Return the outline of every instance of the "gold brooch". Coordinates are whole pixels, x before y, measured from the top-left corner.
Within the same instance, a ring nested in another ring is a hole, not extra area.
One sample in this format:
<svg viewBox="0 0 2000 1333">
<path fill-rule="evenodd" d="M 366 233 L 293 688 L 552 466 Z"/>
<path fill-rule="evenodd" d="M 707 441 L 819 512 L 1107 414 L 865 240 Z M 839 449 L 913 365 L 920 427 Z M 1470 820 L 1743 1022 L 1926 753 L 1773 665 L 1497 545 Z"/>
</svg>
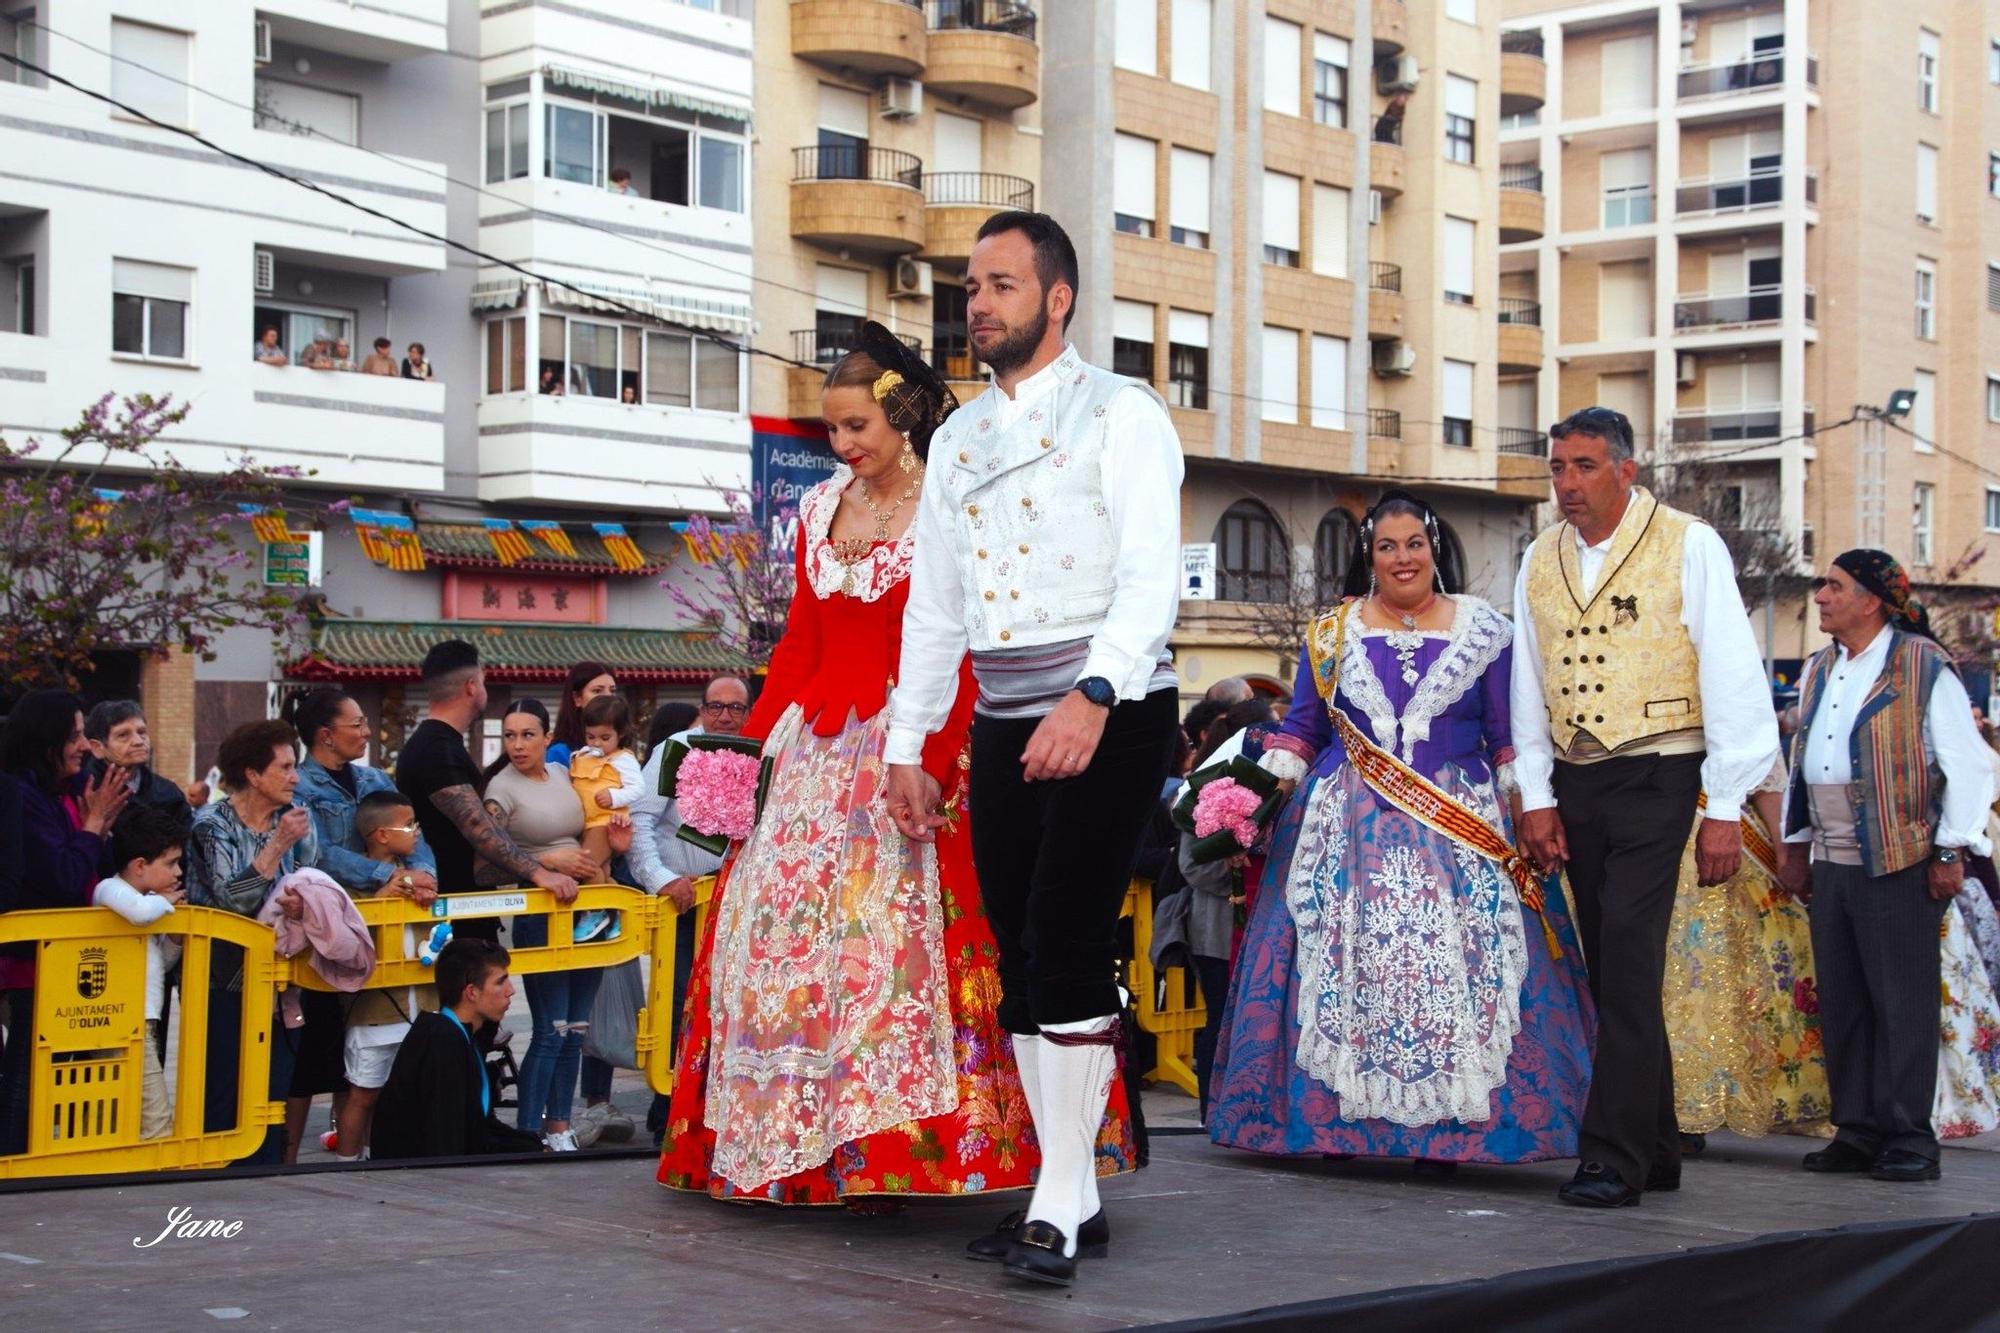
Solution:
<svg viewBox="0 0 2000 1333">
<path fill-rule="evenodd" d="M 894 389 L 904 383 L 904 378 L 896 370 L 887 370 L 872 385 L 872 397 L 879 403 Z"/>
</svg>

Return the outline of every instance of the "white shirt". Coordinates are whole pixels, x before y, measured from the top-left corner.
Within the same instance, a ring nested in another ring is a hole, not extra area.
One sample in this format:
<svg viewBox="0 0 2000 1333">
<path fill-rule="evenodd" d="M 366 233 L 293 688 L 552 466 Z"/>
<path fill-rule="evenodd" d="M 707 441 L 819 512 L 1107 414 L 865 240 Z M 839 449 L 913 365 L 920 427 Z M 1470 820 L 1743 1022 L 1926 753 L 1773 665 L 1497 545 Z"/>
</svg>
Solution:
<svg viewBox="0 0 2000 1333">
<path fill-rule="evenodd" d="M 1932 689 L 1924 719 L 1923 743 L 1943 771 L 1945 783 L 1934 844 L 1943 847 L 1967 847 L 1979 855 L 1991 854 L 1985 828 L 1993 795 L 1994 755 L 1978 734 L 1965 688 L 1955 671 L 1941 669 Z M 1846 784 L 1854 780 L 1850 740 L 1857 715 L 1885 667 L 1893 634 L 1886 624 L 1860 653 L 1852 655 L 1839 643 L 1801 752 L 1800 781 L 1810 785 Z M 1810 842 L 1813 832 L 1810 823 L 1786 837 L 1788 842 Z"/>
<path fill-rule="evenodd" d="M 1768 775 L 1779 754 L 1779 739 L 1769 686 L 1735 579 L 1732 561 L 1719 535 L 1705 523 L 1690 524 L 1683 545 L 1681 577 L 1681 619 L 1697 654 L 1705 752 L 1701 772 L 1709 820 L 1737 820 L 1747 794 Z M 1543 686 L 1541 651 L 1527 597 L 1528 562 L 1524 557 L 1514 593 L 1514 651 L 1510 690 L 1512 737 L 1516 752 L 1514 769 L 1525 811 L 1555 806 L 1552 782 L 1555 752 Z M 1579 572 L 1586 597 L 1595 588 L 1618 532 L 1593 546 L 1575 529 Z M 1619 528 L 1633 520 L 1634 508 L 1629 503 Z"/>
<path fill-rule="evenodd" d="M 724 859 L 677 837 L 681 824 L 676 802 L 658 795 L 660 771 L 663 758 L 672 743 L 703 731 L 698 727 L 675 734 L 653 748 L 643 769 L 640 796 L 626 809 L 633 826 L 633 837 L 627 860 L 635 880 L 649 893 L 657 894 L 671 881 L 680 877 L 697 878 L 718 872 Z"/>
<path fill-rule="evenodd" d="M 173 903 L 159 894 L 138 890 L 120 876 L 113 876 L 100 881 L 94 891 L 91 904 L 111 910 L 133 924 L 147 926 L 174 912 Z M 166 971 L 181 954 L 179 941 L 170 936 L 154 935 L 147 939 L 144 1018 L 157 1021 L 161 1016 L 164 1005 Z"/>
<path fill-rule="evenodd" d="M 1151 394 L 1130 390 L 1116 393 L 1108 412 L 1107 442 L 1100 463 L 1100 482 L 1117 550 L 1112 605 L 1091 637 L 1091 651 L 1076 679 L 1101 677 L 1120 685 L 1137 677 L 1139 665 L 1159 661 L 1178 615 L 1181 565 L 1180 486 L 1184 470 L 1183 449 L 1167 412 Z M 970 644 L 961 613 L 971 551 L 961 550 L 940 488 L 926 487 L 919 509 L 909 597 L 903 619 L 899 682 L 891 700 L 891 726 L 883 757 L 890 764 L 919 764 L 925 738 L 943 724 L 952 709 L 959 667 Z M 1004 432 L 1061 383 L 1052 363 L 1017 384 L 1012 396 L 994 386 L 996 428 Z"/>
</svg>

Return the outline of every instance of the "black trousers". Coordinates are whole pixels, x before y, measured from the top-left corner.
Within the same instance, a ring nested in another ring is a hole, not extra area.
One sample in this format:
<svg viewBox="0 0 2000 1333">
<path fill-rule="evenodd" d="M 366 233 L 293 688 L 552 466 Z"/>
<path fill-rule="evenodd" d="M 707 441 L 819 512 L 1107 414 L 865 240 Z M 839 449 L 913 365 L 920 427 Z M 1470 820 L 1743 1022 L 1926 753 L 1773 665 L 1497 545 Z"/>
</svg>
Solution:
<svg viewBox="0 0 2000 1333">
<path fill-rule="evenodd" d="M 1568 870 L 1598 1023 L 1592 1081 L 1580 1134 L 1580 1158 L 1614 1170 L 1633 1189 L 1643 1189 L 1650 1165 L 1678 1166 L 1680 1150 L 1674 1101 L 1672 1064 L 1662 1007 L 1665 953 L 1679 871 L 1700 795 L 1702 755 L 1633 756 L 1584 765 L 1555 763 L 1554 790 L 1569 849 Z"/>
<path fill-rule="evenodd" d="M 996 936 L 1003 995 L 997 1017 L 1008 1032 L 1032 1034 L 1044 1025 L 1083 1021 L 1119 1013 L 1117 923 L 1134 867 L 1138 844 L 1164 782 L 1178 710 L 1177 691 L 1164 690 L 1113 707 L 1091 763 L 1075 777 L 1025 782 L 1020 758 L 1041 719 L 1000 719 L 974 714 L 969 791 L 972 849 L 984 905 Z"/>
<path fill-rule="evenodd" d="M 1904 1148 L 1936 1161 L 1940 1150 L 1932 1122 L 1940 1036 L 1940 928 L 1951 903 L 1931 899 L 1928 890 L 1928 861 L 1876 879 L 1864 867 L 1816 861 L 1812 868 L 1813 893 L 1809 916 L 1820 1003 L 1820 1020 L 1837 1137 L 1868 1153 Z"/>
</svg>

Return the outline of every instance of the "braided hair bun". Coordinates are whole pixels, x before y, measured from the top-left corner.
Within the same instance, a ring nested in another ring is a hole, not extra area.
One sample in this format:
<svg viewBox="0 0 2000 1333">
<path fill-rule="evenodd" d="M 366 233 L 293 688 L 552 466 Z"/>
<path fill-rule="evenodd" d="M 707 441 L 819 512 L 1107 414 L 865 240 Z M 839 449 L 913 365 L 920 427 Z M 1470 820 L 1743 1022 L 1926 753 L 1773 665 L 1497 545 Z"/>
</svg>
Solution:
<svg viewBox="0 0 2000 1333">
<path fill-rule="evenodd" d="M 841 357 L 828 374 L 823 388 L 866 387 L 881 406 L 892 428 L 909 436 L 912 449 L 920 459 L 927 458 L 931 436 L 960 404 L 942 377 L 913 349 L 878 322 L 865 321 L 855 348 Z"/>
</svg>

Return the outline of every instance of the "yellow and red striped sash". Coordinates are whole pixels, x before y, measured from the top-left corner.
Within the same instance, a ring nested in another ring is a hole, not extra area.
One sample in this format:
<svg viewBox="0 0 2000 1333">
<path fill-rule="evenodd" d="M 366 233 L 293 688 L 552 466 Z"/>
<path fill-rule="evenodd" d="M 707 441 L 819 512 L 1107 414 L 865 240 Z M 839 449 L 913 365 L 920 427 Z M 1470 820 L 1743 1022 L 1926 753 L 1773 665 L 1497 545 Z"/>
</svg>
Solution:
<svg viewBox="0 0 2000 1333">
<path fill-rule="evenodd" d="M 1739 820 L 1743 849 L 1757 864 L 1759 868 L 1774 881 L 1778 880 L 1777 857 L 1773 841 L 1761 819 L 1746 800 Z M 1705 812 L 1707 804 L 1706 792 L 1698 796 L 1698 812 Z"/>
</svg>

